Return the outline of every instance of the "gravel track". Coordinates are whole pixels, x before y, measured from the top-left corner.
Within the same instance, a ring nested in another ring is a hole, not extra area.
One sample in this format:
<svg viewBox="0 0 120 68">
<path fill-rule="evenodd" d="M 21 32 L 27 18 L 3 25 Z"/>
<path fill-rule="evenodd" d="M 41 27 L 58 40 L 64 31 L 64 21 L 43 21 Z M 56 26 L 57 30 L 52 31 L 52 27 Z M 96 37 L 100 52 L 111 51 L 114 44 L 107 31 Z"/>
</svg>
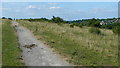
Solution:
<svg viewBox="0 0 120 68">
<path fill-rule="evenodd" d="M 52 51 L 51 49 L 47 47 L 44 43 L 38 40 L 37 39 L 32 33 L 33 32 L 31 32 L 27 29 L 19 25 L 18 24 L 17 22 L 13 21 L 12 24 L 13 22 L 13 26 L 15 26 L 15 30 L 16 30 L 20 46 L 20 47 L 22 50 L 22 57 L 26 66 L 71 66 L 71 64 L 70 64 L 64 60 L 57 54 L 53 52 Z"/>
</svg>

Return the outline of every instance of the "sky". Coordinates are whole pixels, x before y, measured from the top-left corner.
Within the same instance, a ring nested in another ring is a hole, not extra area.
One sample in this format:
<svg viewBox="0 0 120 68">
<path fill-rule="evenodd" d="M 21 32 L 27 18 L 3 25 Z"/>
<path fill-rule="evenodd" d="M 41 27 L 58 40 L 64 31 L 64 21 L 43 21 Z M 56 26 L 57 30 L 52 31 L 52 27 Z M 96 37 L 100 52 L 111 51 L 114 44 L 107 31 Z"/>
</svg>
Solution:
<svg viewBox="0 0 120 68">
<path fill-rule="evenodd" d="M 118 2 L 3 2 L 1 7 L 0 8 L 2 11 L 2 16 L 6 17 L 19 18 L 17 19 L 24 18 L 40 18 L 42 17 L 50 19 L 53 17 L 51 16 L 58 16 L 64 19 L 65 20 L 73 20 L 82 19 L 99 18 L 109 18 L 118 17 Z"/>
<path fill-rule="evenodd" d="M 5 2 L 119 2 L 119 0 L 0 0 L 0 1 Z"/>
</svg>

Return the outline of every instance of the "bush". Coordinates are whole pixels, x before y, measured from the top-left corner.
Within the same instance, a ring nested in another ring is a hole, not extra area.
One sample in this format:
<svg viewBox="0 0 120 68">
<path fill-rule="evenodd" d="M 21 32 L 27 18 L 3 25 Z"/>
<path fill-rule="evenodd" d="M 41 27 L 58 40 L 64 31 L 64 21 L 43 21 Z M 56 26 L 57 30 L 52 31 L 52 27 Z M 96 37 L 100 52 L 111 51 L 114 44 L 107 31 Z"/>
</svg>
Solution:
<svg viewBox="0 0 120 68">
<path fill-rule="evenodd" d="M 112 30 L 114 34 L 120 34 L 120 28 L 118 27 L 114 27 Z"/>
<path fill-rule="evenodd" d="M 73 28 L 74 28 L 74 24 L 71 24 L 70 27 Z"/>
<path fill-rule="evenodd" d="M 60 23 L 65 21 L 62 19 L 63 18 L 53 16 L 53 18 L 51 20 L 56 23 Z"/>
<path fill-rule="evenodd" d="M 82 28 L 82 25 L 80 23 L 79 27 Z"/>
<path fill-rule="evenodd" d="M 7 19 L 4 17 L 2 17 L 2 19 Z"/>
<path fill-rule="evenodd" d="M 100 27 L 100 21 L 98 19 L 92 18 L 94 19 L 89 20 L 87 24 L 87 26 L 98 27 Z"/>
<path fill-rule="evenodd" d="M 10 20 L 12 20 L 12 18 L 7 18 Z"/>
<path fill-rule="evenodd" d="M 97 28 L 92 27 L 92 28 L 89 29 L 89 32 L 92 33 L 97 34 L 101 34 L 101 31 Z"/>
<path fill-rule="evenodd" d="M 60 26 L 63 26 L 63 23 L 56 23 Z"/>
</svg>

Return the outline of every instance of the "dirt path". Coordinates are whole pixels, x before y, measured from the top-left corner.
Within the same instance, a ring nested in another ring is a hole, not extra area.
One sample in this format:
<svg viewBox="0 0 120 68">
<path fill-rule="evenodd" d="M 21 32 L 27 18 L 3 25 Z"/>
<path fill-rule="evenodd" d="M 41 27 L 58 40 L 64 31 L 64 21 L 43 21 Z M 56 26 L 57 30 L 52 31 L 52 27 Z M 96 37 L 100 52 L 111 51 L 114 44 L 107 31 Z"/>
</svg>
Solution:
<svg viewBox="0 0 120 68">
<path fill-rule="evenodd" d="M 43 43 L 42 42 L 37 40 L 31 32 L 27 29 L 21 26 L 19 26 L 15 27 L 15 28 L 17 32 L 18 37 L 20 45 L 20 49 L 21 48 L 23 52 L 22 52 L 24 63 L 25 61 L 26 66 L 71 66 L 71 65 L 61 58 L 56 54 L 49 48 Z M 12 22 L 14 26 L 15 26 L 17 22 L 14 21 Z"/>
</svg>

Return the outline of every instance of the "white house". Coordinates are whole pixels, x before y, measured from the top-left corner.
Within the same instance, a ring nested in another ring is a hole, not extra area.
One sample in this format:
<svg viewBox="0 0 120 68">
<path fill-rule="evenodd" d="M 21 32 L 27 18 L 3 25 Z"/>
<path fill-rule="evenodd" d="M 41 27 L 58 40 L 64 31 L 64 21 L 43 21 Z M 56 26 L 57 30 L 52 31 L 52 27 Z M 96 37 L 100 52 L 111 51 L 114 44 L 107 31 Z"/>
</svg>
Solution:
<svg viewBox="0 0 120 68">
<path fill-rule="evenodd" d="M 101 20 L 100 25 L 104 25 L 105 23 L 106 22 L 102 21 Z"/>
</svg>

